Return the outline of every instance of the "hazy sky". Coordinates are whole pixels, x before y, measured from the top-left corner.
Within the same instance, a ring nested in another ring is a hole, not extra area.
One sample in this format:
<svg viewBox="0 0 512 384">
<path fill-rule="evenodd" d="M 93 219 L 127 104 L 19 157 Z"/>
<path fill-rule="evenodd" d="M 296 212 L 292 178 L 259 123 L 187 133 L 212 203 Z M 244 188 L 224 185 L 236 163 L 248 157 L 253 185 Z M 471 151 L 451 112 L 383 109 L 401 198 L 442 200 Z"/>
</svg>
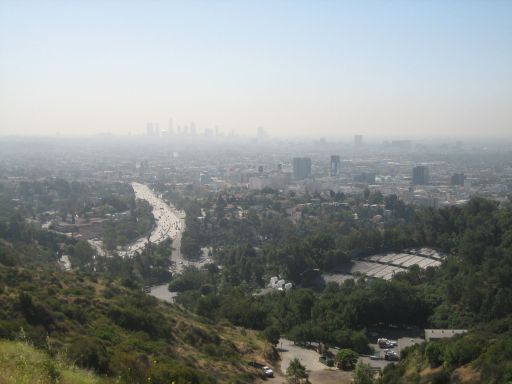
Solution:
<svg viewBox="0 0 512 384">
<path fill-rule="evenodd" d="M 347 136 L 359 133 L 369 136 L 493 136 L 512 137 L 512 1 L 320 1 L 243 1 L 123 1 L 91 0 L 46 1 L 0 0 L 0 134 L 77 134 L 107 132 L 119 134 L 142 134 L 148 121 L 158 122 L 163 130 L 172 116 L 175 126 L 195 122 L 199 130 L 217 125 L 224 131 L 234 130 L 243 134 L 254 135 L 257 126 L 263 126 L 271 135 Z"/>
</svg>

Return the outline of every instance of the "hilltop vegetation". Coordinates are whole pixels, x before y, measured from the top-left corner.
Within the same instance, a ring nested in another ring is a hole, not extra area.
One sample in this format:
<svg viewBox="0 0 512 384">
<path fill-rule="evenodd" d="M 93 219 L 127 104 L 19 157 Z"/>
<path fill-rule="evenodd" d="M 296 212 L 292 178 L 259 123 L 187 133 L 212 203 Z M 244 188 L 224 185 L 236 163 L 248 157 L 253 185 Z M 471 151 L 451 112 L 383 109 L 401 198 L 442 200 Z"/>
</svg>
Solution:
<svg viewBox="0 0 512 384">
<path fill-rule="evenodd" d="M 434 304 L 434 309 L 429 321 L 430 325 L 442 328 L 469 328 L 469 333 L 455 338 L 430 342 L 404 351 L 403 360 L 397 365 L 390 366 L 384 373 L 383 383 L 503 383 L 512 383 L 512 209 L 510 205 L 499 208 L 494 202 L 475 198 L 466 207 L 423 212 L 421 230 L 427 241 L 449 251 L 452 255 L 436 274 L 429 279 L 410 273 L 404 277 L 421 289 L 426 300 Z"/>
<path fill-rule="evenodd" d="M 105 384 L 114 383 L 114 380 L 101 377 L 88 370 L 77 368 L 58 356 L 51 356 L 46 352 L 37 349 L 25 342 L 15 341 L 0 340 L 0 382 L 4 384 L 31 384 L 35 383 L 44 384 Z"/>
<path fill-rule="evenodd" d="M 169 276 L 171 241 L 150 245 L 130 259 L 97 257 L 86 241 L 61 236 L 29 225 L 24 209 L 3 212 L 0 219 L 0 338 L 13 340 L 23 338 L 48 356 L 58 356 L 63 363 L 55 368 L 62 371 L 75 365 L 95 373 L 98 380 L 116 380 L 127 383 L 169 383 L 251 382 L 258 374 L 247 365 L 248 361 L 271 361 L 276 353 L 262 337 L 274 345 L 282 334 L 298 343 L 321 342 L 362 353 L 370 353 L 367 330 L 375 326 L 410 326 L 422 328 L 468 328 L 468 334 L 449 340 L 428 343 L 405 350 L 400 362 L 387 368 L 381 381 L 385 383 L 506 383 L 512 379 L 512 250 L 512 206 L 477 198 L 462 206 L 434 210 L 406 206 L 395 197 L 371 193 L 353 196 L 329 195 L 314 197 L 283 196 L 275 190 L 243 195 L 223 192 L 203 198 L 172 196 L 177 204 L 187 211 L 187 227 L 181 250 L 193 259 L 204 245 L 213 247 L 212 263 L 202 269 L 186 268 L 182 275 Z M 449 256 L 441 266 L 424 270 L 413 266 L 407 273 L 398 273 L 392 281 L 359 279 L 312 289 L 312 271 L 326 271 L 373 252 L 404 249 L 412 246 L 429 246 L 446 252 Z M 166 281 L 171 277 L 170 289 L 179 291 L 178 306 L 165 304 L 141 292 L 143 285 L 153 281 Z M 259 296 L 254 294 L 274 274 L 295 283 L 292 291 Z M 64 251 L 69 255 L 74 271 L 65 273 L 58 270 L 57 261 Z M 286 210 L 296 205 L 302 206 L 301 218 L 290 220 Z M 106 196 L 104 201 L 113 206 L 118 205 Z M 377 214 L 384 209 L 389 210 L 387 217 Z"/>
<path fill-rule="evenodd" d="M 257 375 L 257 371 L 249 367 L 247 363 L 253 360 L 265 361 L 265 353 L 273 357 L 273 351 L 255 332 L 242 331 L 230 325 L 208 324 L 206 320 L 144 294 L 139 287 L 129 283 L 123 285 L 119 281 L 88 272 L 61 272 L 51 267 L 27 263 L 20 265 L 15 261 L 23 259 L 23 251 L 4 241 L 0 246 L 1 261 L 10 260 L 10 265 L 0 264 L 0 338 L 13 340 L 21 338 L 30 342 L 35 348 L 46 351 L 49 356 L 62 356 L 66 365 L 72 364 L 92 371 L 104 378 L 115 378 L 121 383 L 168 383 L 173 381 L 180 383 L 251 382 Z M 65 376 L 65 369 L 55 366 L 56 372 Z"/>
<path fill-rule="evenodd" d="M 402 361 L 395 365 L 391 365 L 385 368 L 381 384 L 462 383 L 508 384 L 512 382 L 512 316 L 506 318 L 477 326 L 468 333 L 454 338 L 431 342 L 411 347 L 402 351 Z"/>
<path fill-rule="evenodd" d="M 199 314 L 218 319 L 225 318 L 234 323 L 248 328 L 265 329 L 265 335 L 283 334 L 300 343 L 320 341 L 343 348 L 350 348 L 362 353 L 368 351 L 365 329 L 376 325 L 413 326 L 424 328 L 468 328 L 470 332 L 462 337 L 437 343 L 428 343 L 424 346 L 404 355 L 405 359 L 395 368 L 389 368 L 384 375 L 385 383 L 393 383 L 404 375 L 403 382 L 457 382 L 464 372 L 473 382 L 500 383 L 511 380 L 512 334 L 508 331 L 512 325 L 512 206 L 476 198 L 463 207 L 451 207 L 438 210 L 420 208 L 398 228 L 391 228 L 397 237 L 407 236 L 409 244 L 434 247 L 448 253 L 446 261 L 439 267 L 422 270 L 415 266 L 405 273 L 400 273 L 391 281 L 348 281 L 341 285 L 329 284 L 319 293 L 306 289 L 296 289 L 288 294 L 280 293 L 257 297 L 247 296 L 248 287 L 265 278 L 265 267 L 272 269 L 277 262 L 283 265 L 284 276 L 294 276 L 290 271 L 301 271 L 309 263 L 319 265 L 333 256 L 351 254 L 343 249 L 347 242 L 334 240 L 329 233 L 316 233 L 299 240 L 293 239 L 275 246 L 269 251 L 264 247 L 260 251 L 249 245 L 227 248 L 219 252 L 218 258 L 225 266 L 221 272 L 212 268 L 207 272 L 187 271 L 188 281 L 195 281 L 177 299 L 182 303 Z M 386 232 L 358 229 L 356 234 L 347 234 L 352 253 L 360 254 L 356 246 L 365 242 L 380 250 L 386 243 Z M 416 375 L 423 369 L 432 370 L 432 381 L 427 376 L 410 376 L 410 366 Z M 434 364 L 429 360 L 433 350 L 438 350 Z"/>
</svg>

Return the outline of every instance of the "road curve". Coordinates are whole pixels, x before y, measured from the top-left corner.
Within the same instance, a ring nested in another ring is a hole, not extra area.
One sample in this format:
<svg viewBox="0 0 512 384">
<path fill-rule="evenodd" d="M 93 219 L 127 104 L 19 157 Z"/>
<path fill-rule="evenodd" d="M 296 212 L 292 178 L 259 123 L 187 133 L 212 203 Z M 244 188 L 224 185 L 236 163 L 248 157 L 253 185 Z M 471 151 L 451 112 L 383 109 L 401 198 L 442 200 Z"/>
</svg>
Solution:
<svg viewBox="0 0 512 384">
<path fill-rule="evenodd" d="M 134 191 L 136 198 L 146 200 L 153 208 L 152 212 L 155 219 L 156 226 L 149 236 L 149 240 L 153 243 L 159 243 L 171 237 L 173 243 L 173 249 L 171 258 L 175 263 L 178 270 L 183 265 L 183 261 L 180 250 L 182 233 L 185 227 L 185 213 L 176 209 L 174 206 L 167 204 L 152 191 L 147 185 L 134 182 L 131 185 Z M 119 254 L 124 257 L 130 257 L 136 252 L 141 252 L 148 242 L 148 237 L 142 237 L 137 240 L 126 247 Z"/>
</svg>

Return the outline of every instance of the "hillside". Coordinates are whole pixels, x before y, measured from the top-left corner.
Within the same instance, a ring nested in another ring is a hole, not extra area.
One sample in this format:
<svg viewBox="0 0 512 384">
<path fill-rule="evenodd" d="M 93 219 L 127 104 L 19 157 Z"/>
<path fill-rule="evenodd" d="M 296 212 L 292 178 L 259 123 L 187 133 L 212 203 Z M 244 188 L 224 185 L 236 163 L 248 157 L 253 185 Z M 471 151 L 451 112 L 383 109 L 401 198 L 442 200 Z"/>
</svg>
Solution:
<svg viewBox="0 0 512 384">
<path fill-rule="evenodd" d="M 76 366 L 92 371 L 103 380 L 114 379 L 120 383 L 250 383 L 259 375 L 248 363 L 252 360 L 271 365 L 277 354 L 258 332 L 275 345 L 281 335 L 299 344 L 319 342 L 364 354 L 371 353 L 369 333 L 373 326 L 469 329 L 465 336 L 404 349 L 400 363 L 385 369 L 382 383 L 507 383 L 512 381 L 512 279 L 512 205 L 475 198 L 463 206 L 438 209 L 416 209 L 382 232 L 374 229 L 358 228 L 349 233 L 325 233 L 314 223 L 303 223 L 309 233 L 300 239 L 283 235 L 283 240 L 258 246 L 257 242 L 228 246 L 216 251 L 213 264 L 202 270 L 194 268 L 172 277 L 170 287 L 181 292 L 177 299 L 178 305 L 166 304 L 142 292 L 145 283 L 155 277 L 154 269 L 168 270 L 168 258 L 171 244 L 150 245 L 133 258 L 97 257 L 84 241 L 62 236 L 30 225 L 18 214 L 0 222 L 0 339 L 23 340 L 49 356 L 61 359 L 62 367 Z M 448 254 L 441 266 L 424 269 L 413 265 L 408 272 L 397 273 L 391 281 L 360 279 L 328 284 L 320 292 L 303 286 L 292 276 L 306 267 L 327 266 L 332 259 L 356 258 L 370 251 L 402 249 L 406 246 L 429 246 Z M 252 294 L 269 275 L 280 272 L 296 284 L 291 291 L 260 295 Z M 69 254 L 73 271 L 61 272 L 56 261 L 64 254 Z M 216 223 L 220 239 L 226 232 L 222 225 Z"/>
<path fill-rule="evenodd" d="M 23 267 L 18 265 L 8 266 L 0 264 L 0 339 L 25 339 L 39 350 L 43 349 L 52 356 L 61 355 L 67 364 L 74 364 L 106 377 L 118 377 L 122 383 L 147 382 L 148 378 L 153 383 L 167 383 L 173 380 L 178 383 L 252 382 L 259 373 L 247 364 L 251 360 L 265 362 L 265 352 L 269 358 L 274 356 L 273 350 L 256 332 L 243 330 L 230 325 L 212 324 L 196 315 L 148 296 L 126 281 L 122 284 L 116 280 L 78 272 L 63 272 L 39 266 Z M 16 256 L 17 251 L 5 242 L 0 250 L 3 255 L 8 254 Z M 3 361 L 0 371 L 6 372 L 8 367 Z M 41 355 L 34 355 L 30 358 L 42 359 Z"/>
<path fill-rule="evenodd" d="M 63 384 L 107 384 L 114 381 L 100 377 L 89 371 L 75 367 L 58 358 L 52 358 L 46 353 L 24 342 L 14 341 L 0 340 L 0 383 L 7 384 L 30 384 L 34 383 L 45 384 L 52 384 L 56 382 Z"/>
<path fill-rule="evenodd" d="M 385 371 L 383 383 L 480 383 L 491 384 L 512 383 L 512 206 L 500 205 L 481 199 L 474 199 L 464 207 L 424 212 L 420 229 L 431 243 L 445 249 L 451 255 L 436 273 L 429 276 L 411 272 L 398 278 L 407 280 L 418 289 L 424 301 L 434 303 L 428 326 L 436 328 L 465 328 L 470 331 L 463 336 L 431 342 L 403 351 L 403 361 Z"/>
<path fill-rule="evenodd" d="M 202 291 L 198 284 L 191 284 L 176 300 L 197 313 L 216 319 L 227 319 L 235 324 L 249 328 L 262 329 L 268 335 L 281 334 L 298 343 L 322 342 L 342 348 L 349 348 L 361 354 L 369 354 L 370 329 L 384 326 L 405 329 L 409 328 L 468 329 L 468 334 L 460 338 L 427 344 L 403 355 L 404 361 L 387 371 L 384 378 L 384 383 L 507 383 L 512 381 L 512 332 L 512 205 L 475 198 L 463 206 L 438 209 L 419 209 L 397 229 L 398 237 L 406 237 L 413 246 L 426 246 L 445 252 L 448 256 L 440 266 L 423 269 L 416 265 L 406 272 L 397 273 L 391 281 L 379 280 L 348 280 L 341 284 L 328 284 L 320 293 L 297 286 L 285 294 L 276 293 L 247 298 L 234 290 L 211 290 L 209 294 Z M 268 247 L 270 253 L 259 255 L 250 247 L 235 247 L 222 250 L 226 262 L 223 271 L 240 270 L 244 275 L 255 276 L 246 267 L 258 264 L 264 265 L 265 260 L 280 260 L 294 268 L 306 258 L 314 256 L 320 259 L 337 253 L 340 246 L 333 238 L 317 234 L 296 241 L 291 239 L 279 246 Z M 385 228 L 383 233 L 371 231 L 360 237 L 376 245 L 374 249 L 383 249 L 390 236 Z M 218 285 L 222 282 L 196 271 L 186 278 L 197 283 L 202 276 L 205 284 Z M 353 251 L 358 246 L 356 241 L 348 241 Z M 344 254 L 355 253 L 347 249 Z"/>
<path fill-rule="evenodd" d="M 463 336 L 431 342 L 411 347 L 402 351 L 402 361 L 396 365 L 391 365 L 385 369 L 382 384 L 407 384 L 411 383 L 434 384 L 438 383 L 491 384 L 512 383 L 512 318 L 508 317 L 475 328 Z"/>
</svg>

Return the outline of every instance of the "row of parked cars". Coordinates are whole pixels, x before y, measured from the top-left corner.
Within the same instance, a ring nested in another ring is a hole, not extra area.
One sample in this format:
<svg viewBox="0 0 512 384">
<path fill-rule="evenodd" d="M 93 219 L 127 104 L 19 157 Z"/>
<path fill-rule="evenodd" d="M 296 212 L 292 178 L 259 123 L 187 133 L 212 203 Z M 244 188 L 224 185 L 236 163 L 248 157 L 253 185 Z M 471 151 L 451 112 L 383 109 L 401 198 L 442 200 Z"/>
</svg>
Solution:
<svg viewBox="0 0 512 384">
<path fill-rule="evenodd" d="M 383 349 L 387 349 L 396 347 L 398 344 L 396 341 L 390 340 L 386 338 L 379 338 L 377 341 L 378 346 Z"/>
<path fill-rule="evenodd" d="M 392 349 L 398 345 L 397 341 L 390 340 L 386 338 L 379 338 L 377 341 L 378 346 L 383 349 L 384 349 L 384 359 L 388 361 L 399 361 L 400 357 L 398 353 Z"/>
</svg>

